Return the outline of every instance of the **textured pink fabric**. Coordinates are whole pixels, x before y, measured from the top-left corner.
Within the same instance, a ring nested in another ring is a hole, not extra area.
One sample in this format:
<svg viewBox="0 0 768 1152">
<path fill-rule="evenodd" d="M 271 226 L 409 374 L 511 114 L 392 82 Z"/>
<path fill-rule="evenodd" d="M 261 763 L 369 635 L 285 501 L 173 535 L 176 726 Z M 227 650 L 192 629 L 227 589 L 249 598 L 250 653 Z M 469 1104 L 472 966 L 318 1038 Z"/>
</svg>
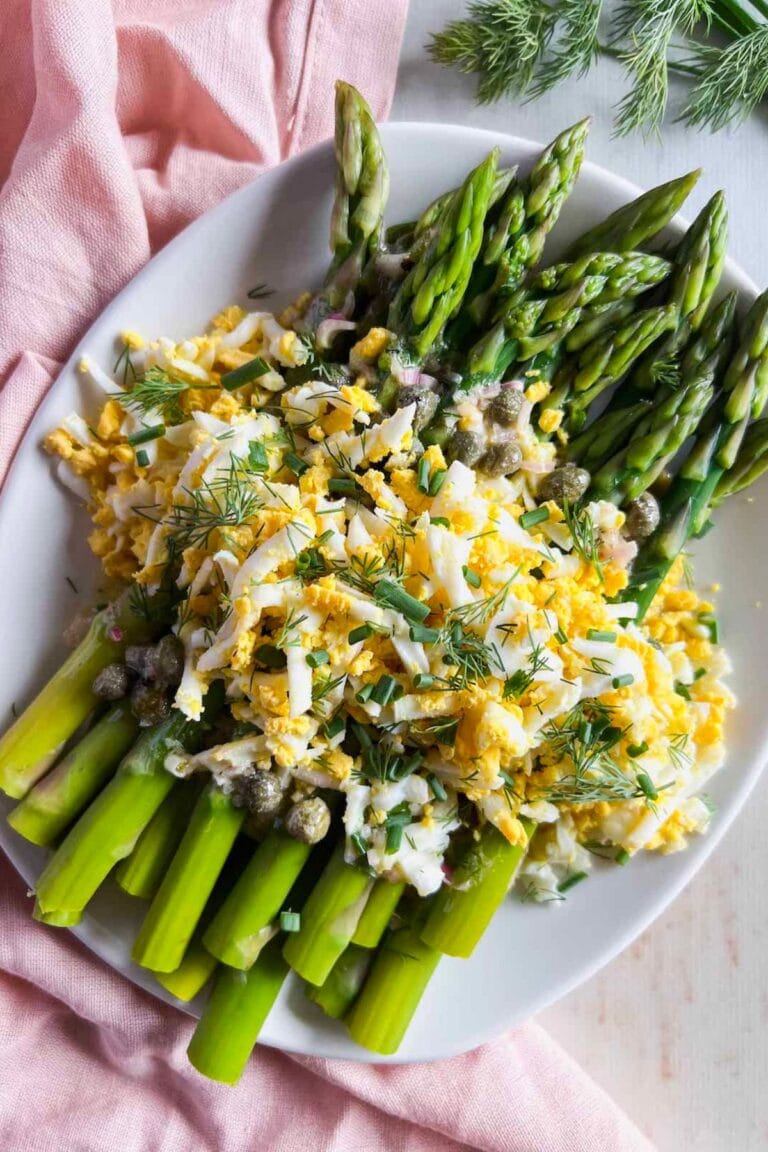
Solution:
<svg viewBox="0 0 768 1152">
<path fill-rule="evenodd" d="M 0 438 L 0 469 L 6 469 L 22 430 L 74 341 L 103 306 L 164 242 L 195 216 L 264 169 L 332 132 L 332 80 L 339 74 L 362 87 L 379 117 L 387 115 L 407 0 L 113 0 L 3 0 L 0 4 L 0 182 Z M 85 951 L 70 935 L 34 924 L 23 886 L 8 863 L 0 857 L 0 1149 L 4 1152 L 190 1152 L 347 1152 L 650 1152 L 650 1145 L 601 1091 L 534 1023 L 466 1056 L 436 1064 L 391 1068 L 303 1059 L 259 1048 L 237 1089 L 205 1082 L 187 1065 L 184 1054 L 192 1026 L 188 1018 L 133 987 Z"/>
</svg>

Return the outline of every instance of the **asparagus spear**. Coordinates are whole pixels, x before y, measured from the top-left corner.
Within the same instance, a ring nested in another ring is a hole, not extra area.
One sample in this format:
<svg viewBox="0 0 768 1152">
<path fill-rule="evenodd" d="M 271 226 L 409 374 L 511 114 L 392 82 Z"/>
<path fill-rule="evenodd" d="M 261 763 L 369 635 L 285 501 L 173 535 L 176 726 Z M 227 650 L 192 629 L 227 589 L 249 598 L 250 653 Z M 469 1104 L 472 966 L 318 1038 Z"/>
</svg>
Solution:
<svg viewBox="0 0 768 1152">
<path fill-rule="evenodd" d="M 633 374 L 632 387 L 638 391 L 652 391 L 655 384 L 655 367 L 675 354 L 702 325 L 711 301 L 720 279 L 725 260 L 727 235 L 727 212 L 723 192 L 717 192 L 702 210 L 681 241 L 675 258 L 676 272 L 671 281 L 668 302 L 676 305 L 679 310 L 678 324 L 637 366 Z"/>
<path fill-rule="evenodd" d="M 453 341 L 459 347 L 472 326 L 481 325 L 501 297 L 510 295 L 521 284 L 526 273 L 540 259 L 546 238 L 558 219 L 562 208 L 573 187 L 581 167 L 590 121 L 588 117 L 562 132 L 543 152 L 534 165 L 528 177 L 511 188 L 486 229 L 484 241 L 472 274 L 461 314 L 457 319 Z"/>
<path fill-rule="evenodd" d="M 659 233 L 679 210 L 701 175 L 701 168 L 648 191 L 617 210 L 595 227 L 582 235 L 569 250 L 569 258 L 573 259 L 583 254 L 599 251 L 626 251 L 639 248 Z"/>
<path fill-rule="evenodd" d="M 112 775 L 117 765 L 135 741 L 138 726 L 127 703 L 120 703 L 112 708 L 75 746 L 54 769 L 43 778 L 10 813 L 7 820 L 17 833 L 30 842 L 43 846 L 53 845 Z"/>
<path fill-rule="evenodd" d="M 441 951 L 424 942 L 419 933 L 420 925 L 418 915 L 414 922 L 388 934 L 376 956 L 362 990 L 352 1006 L 347 1017 L 347 1024 L 351 1036 L 361 1046 L 383 1055 L 393 1054 L 398 1048 L 441 957 Z"/>
<path fill-rule="evenodd" d="M 484 223 L 495 181 L 499 150 L 494 150 L 480 165 L 471 172 L 441 217 L 441 224 L 412 269 L 401 283 L 389 309 L 388 327 L 402 335 L 408 348 L 416 358 L 423 359 L 442 332 L 445 325 L 460 304 L 468 284 L 472 266 L 482 242 Z"/>
<path fill-rule="evenodd" d="M 300 930 L 288 937 L 284 949 L 284 955 L 290 966 L 309 983 L 318 985 L 323 983 L 337 959 L 351 941 L 373 884 L 368 874 L 361 867 L 345 864 L 343 844 L 336 850 L 306 902 L 302 913 Z"/>
<path fill-rule="evenodd" d="M 508 890 L 516 870 L 526 851 L 535 825 L 527 819 L 520 817 L 528 840 L 512 846 L 491 824 L 482 829 L 479 840 L 472 845 L 456 869 L 451 886 L 445 884 L 437 893 L 421 934 L 424 943 L 448 955 L 466 957 L 470 956 Z"/>
<path fill-rule="evenodd" d="M 768 417 L 756 421 L 747 428 L 742 444 L 733 467 L 722 475 L 717 484 L 711 502 L 711 507 L 716 507 L 728 496 L 738 493 L 756 481 L 768 467 Z"/>
<path fill-rule="evenodd" d="M 175 783 L 175 778 L 163 768 L 166 756 L 180 745 L 192 749 L 200 738 L 203 725 L 189 721 L 179 713 L 173 712 L 164 722 L 144 732 L 121 763 L 115 775 L 75 824 L 49 862 L 37 882 L 34 917 L 47 923 L 65 925 L 78 924 L 88 902 L 116 863 L 130 854 L 143 830 Z"/>
<path fill-rule="evenodd" d="M 322 288 L 314 297 L 302 320 L 301 329 L 312 332 L 329 313 L 340 312 L 351 317 L 355 306 L 355 293 L 367 258 L 380 247 L 383 216 L 389 190 L 389 174 L 377 127 L 368 104 L 354 87 L 342 81 L 336 82 L 335 132 L 336 173 L 334 206 L 332 210 L 330 240 L 333 257 Z"/>
<path fill-rule="evenodd" d="M 307 985 L 306 992 L 308 999 L 318 1005 L 326 1015 L 334 1019 L 340 1019 L 345 1016 L 361 990 L 374 959 L 374 952 L 372 948 L 357 945 L 353 942 L 345 949 L 336 962 L 321 986 Z"/>
<path fill-rule="evenodd" d="M 202 780 L 179 781 L 169 793 L 140 836 L 132 853 L 117 866 L 114 879 L 127 894 L 144 899 L 151 899 L 156 893 L 184 835 L 201 790 Z"/>
<path fill-rule="evenodd" d="M 105 609 L 95 617 L 86 636 L 33 701 L 0 740 L 0 790 L 16 799 L 22 798 L 55 761 L 64 746 L 99 703 L 92 689 L 94 678 L 108 664 L 120 659 L 126 644 L 141 642 L 151 637 L 157 626 L 135 610 L 133 598 L 127 593 L 115 604 Z"/>
<path fill-rule="evenodd" d="M 210 895 L 244 821 L 244 809 L 235 808 L 231 800 L 215 783 L 211 783 L 199 797 L 187 829 L 165 877 L 147 913 L 133 947 L 132 956 L 136 963 L 157 972 L 172 972 L 179 966 Z"/>
<path fill-rule="evenodd" d="M 223 963 L 235 968 L 246 970 L 253 964 L 274 919 L 292 888 L 309 856 L 312 847 L 277 830 L 270 833 L 254 853 L 249 863 L 207 929 L 204 938 L 205 947 Z"/>
<path fill-rule="evenodd" d="M 403 882 L 392 883 L 384 879 L 376 882 L 367 900 L 352 938 L 352 944 L 371 949 L 377 947 L 394 914 L 406 886 Z"/>
<path fill-rule="evenodd" d="M 187 1050 L 188 1059 L 198 1071 L 209 1078 L 228 1084 L 237 1084 L 253 1050 L 260 1030 L 279 993 L 289 969 L 281 953 L 281 942 L 278 937 L 265 947 L 255 964 L 246 973 L 223 966 L 219 969 L 212 994 L 197 1025 Z"/>
<path fill-rule="evenodd" d="M 207 950 L 200 939 L 195 935 L 190 943 L 179 966 L 172 973 L 155 973 L 158 983 L 178 999 L 184 1002 L 188 1002 L 194 999 L 207 983 L 217 966 L 217 961 Z"/>
<path fill-rule="evenodd" d="M 600 337 L 564 366 L 555 381 L 555 387 L 542 407 L 547 408 L 564 409 L 566 413 L 566 426 L 570 432 L 579 432 L 586 422 L 588 410 L 594 400 L 606 389 L 622 381 L 639 355 L 663 334 L 675 325 L 677 313 L 674 304 L 640 311 L 615 332 Z"/>
<path fill-rule="evenodd" d="M 429 204 L 417 221 L 395 227 L 408 229 L 416 239 L 431 231 L 439 222 L 443 214 L 448 208 L 459 189 L 452 189 L 440 195 Z M 499 204 L 513 185 L 517 172 L 517 167 L 497 169 L 488 208 L 492 208 Z M 387 239 L 389 242 L 390 234 L 388 229 Z"/>
</svg>

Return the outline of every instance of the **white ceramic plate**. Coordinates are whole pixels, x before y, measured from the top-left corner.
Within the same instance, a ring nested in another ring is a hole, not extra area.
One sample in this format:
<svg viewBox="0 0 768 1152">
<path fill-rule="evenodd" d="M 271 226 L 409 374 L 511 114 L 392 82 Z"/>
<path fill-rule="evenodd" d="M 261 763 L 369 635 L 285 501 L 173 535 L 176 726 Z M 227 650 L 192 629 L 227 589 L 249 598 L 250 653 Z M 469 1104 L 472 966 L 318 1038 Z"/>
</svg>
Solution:
<svg viewBox="0 0 768 1152">
<path fill-rule="evenodd" d="M 99 575 L 85 543 L 88 519 L 56 481 L 39 446 L 44 434 L 70 411 L 93 403 L 75 366 L 84 351 L 109 368 L 115 357 L 115 336 L 126 327 L 178 339 L 201 331 L 224 304 L 245 301 L 246 290 L 264 280 L 278 291 L 268 305 L 276 308 L 319 280 L 327 262 L 327 237 L 333 174 L 332 148 L 325 144 L 267 174 L 208 213 L 164 249 L 114 300 L 77 348 L 31 424 L 0 499 L 0 587 L 4 592 L 0 626 L 0 717 L 10 717 L 12 702 L 23 707 L 63 657 L 60 633 Z M 731 681 L 741 705 L 729 728 L 729 764 L 708 789 L 719 809 L 710 834 L 681 855 L 641 857 L 626 868 L 596 869 L 592 878 L 556 909 L 507 900 L 470 961 L 443 959 L 395 1061 L 433 1060 L 471 1049 L 558 999 L 615 956 L 658 916 L 698 869 L 743 804 L 762 767 L 768 741 L 768 654 L 759 607 L 768 555 L 763 533 L 754 530 L 768 515 L 768 486 L 760 483 L 753 492 L 753 504 L 738 496 L 717 513 L 717 528 L 698 551 L 697 575 L 701 583 L 719 579 L 722 631 L 737 669 Z M 504 162 L 526 164 L 541 148 L 527 141 L 468 128 L 422 124 L 388 124 L 382 132 L 392 174 L 389 221 L 411 218 L 437 194 L 459 182 L 493 145 L 500 145 Z M 330 1023 L 305 998 L 298 982 L 289 980 L 260 1037 L 264 1043 L 300 1053 L 365 1060 L 373 1058 L 351 1042 L 342 1026 Z M 130 961 L 130 944 L 145 907 L 107 884 L 76 933 L 97 954 L 136 983 L 171 1003 L 177 1003 Z M 583 229 L 638 193 L 631 184 L 587 163 L 546 252 L 550 261 Z M 33 885 L 46 855 L 20 839 L 2 822 L 0 843 L 28 884 Z M 751 300 L 756 289 L 744 274 L 729 263 L 723 281 Z"/>
</svg>

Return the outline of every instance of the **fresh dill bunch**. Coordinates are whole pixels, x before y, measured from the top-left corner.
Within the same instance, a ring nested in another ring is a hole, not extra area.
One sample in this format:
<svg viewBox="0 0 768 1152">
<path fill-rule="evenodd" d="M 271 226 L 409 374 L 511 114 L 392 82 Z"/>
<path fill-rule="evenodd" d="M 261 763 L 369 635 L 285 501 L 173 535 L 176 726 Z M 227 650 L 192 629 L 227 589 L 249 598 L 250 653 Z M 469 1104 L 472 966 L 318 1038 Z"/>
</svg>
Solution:
<svg viewBox="0 0 768 1152">
<path fill-rule="evenodd" d="M 613 29 L 616 40 L 628 39 L 629 45 L 618 54 L 632 81 L 632 86 L 618 105 L 615 126 L 616 135 L 622 136 L 639 129 L 647 134 L 659 130 L 666 111 L 669 87 L 669 70 L 668 53 L 676 31 L 689 33 L 702 21 L 708 28 L 712 15 L 709 0 L 624 0 L 614 16 Z"/>
<path fill-rule="evenodd" d="M 573 540 L 573 551 L 586 563 L 593 565 L 601 582 L 603 577 L 602 568 L 599 555 L 599 541 L 591 515 L 587 507 L 576 507 L 565 501 L 563 508 L 564 520 Z"/>
<path fill-rule="evenodd" d="M 690 126 L 717 131 L 727 126 L 740 123 L 762 102 L 768 92 L 768 23 L 746 34 L 724 48 L 702 45 L 697 49 L 689 64 L 697 77 L 690 99 L 680 118 Z"/>
<path fill-rule="evenodd" d="M 128 392 L 119 398 L 123 407 L 144 417 L 151 413 L 160 412 L 170 424 L 181 423 L 186 418 L 179 402 L 180 396 L 194 385 L 169 375 L 167 371 L 157 366 L 153 366 L 144 373 L 141 379 L 136 381 Z"/>
</svg>

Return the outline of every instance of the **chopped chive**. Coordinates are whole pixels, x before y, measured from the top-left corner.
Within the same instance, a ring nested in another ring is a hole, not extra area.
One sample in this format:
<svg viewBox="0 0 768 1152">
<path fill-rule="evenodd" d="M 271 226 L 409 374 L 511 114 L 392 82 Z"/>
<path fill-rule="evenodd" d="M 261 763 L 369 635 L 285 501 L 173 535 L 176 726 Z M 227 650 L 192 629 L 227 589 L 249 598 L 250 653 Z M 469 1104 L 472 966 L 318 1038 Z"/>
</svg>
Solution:
<svg viewBox="0 0 768 1152">
<path fill-rule="evenodd" d="M 703 667 L 700 667 L 695 670 L 694 677 L 694 682 L 699 680 L 706 675 L 707 670 Z"/>
<path fill-rule="evenodd" d="M 462 626 L 457 620 L 451 627 L 450 634 L 451 641 L 454 646 L 460 645 L 463 639 Z"/>
<path fill-rule="evenodd" d="M 257 441 L 249 441 L 248 462 L 249 470 L 258 473 L 266 473 L 269 469 L 269 463 L 268 456 L 263 444 Z"/>
<path fill-rule="evenodd" d="M 425 494 L 429 494 L 429 486 L 431 467 L 430 461 L 424 454 L 419 461 L 417 477 L 417 484 L 419 491 Z"/>
<path fill-rule="evenodd" d="M 612 678 L 612 686 L 614 689 L 618 689 L 629 686 L 634 683 L 634 676 L 628 673 Z"/>
<path fill-rule="evenodd" d="M 555 633 L 555 638 L 560 644 L 564 644 L 568 642 L 568 637 L 562 627 L 558 627 L 557 631 Z"/>
<path fill-rule="evenodd" d="M 289 911 L 285 910 L 280 912 L 279 923 L 281 930 L 290 933 L 294 933 L 299 931 L 301 926 L 301 917 L 299 912 Z"/>
<path fill-rule="evenodd" d="M 435 682 L 435 676 L 429 673 L 419 673 L 414 676 L 413 684 L 415 688 L 419 690 L 426 690 L 432 687 Z"/>
<path fill-rule="evenodd" d="M 298 477 L 306 473 L 311 466 L 295 453 L 289 450 L 284 457 L 284 463 L 286 467 Z"/>
<path fill-rule="evenodd" d="M 438 469 L 433 475 L 430 481 L 429 486 L 428 493 L 431 498 L 437 496 L 441 489 L 445 480 L 447 473 L 446 469 Z"/>
<path fill-rule="evenodd" d="M 140 467 L 147 467 L 149 464 L 149 457 L 147 453 L 144 449 L 140 449 L 135 455 L 137 465 Z"/>
<path fill-rule="evenodd" d="M 375 585 L 375 598 L 379 603 L 383 603 L 395 610 L 401 612 L 407 619 L 422 623 L 429 614 L 431 608 L 409 594 L 397 584 L 387 579 L 382 579 Z"/>
<path fill-rule="evenodd" d="M 519 519 L 519 523 L 522 528 L 527 530 L 529 528 L 546 521 L 550 518 L 550 510 L 543 507 L 528 511 L 522 514 Z"/>
<path fill-rule="evenodd" d="M 443 801 L 447 799 L 447 792 L 444 786 L 438 777 L 434 773 L 430 773 L 426 778 L 428 786 L 434 797 L 438 800 Z"/>
<path fill-rule="evenodd" d="M 343 731 L 345 726 L 345 722 L 341 714 L 337 714 L 323 726 L 324 733 L 328 739 L 332 739 Z"/>
<path fill-rule="evenodd" d="M 361 832 L 356 832 L 349 838 L 355 847 L 360 855 L 364 856 L 367 854 L 368 846 L 366 841 Z"/>
<path fill-rule="evenodd" d="M 650 777 L 647 773 L 642 772 L 637 774 L 637 783 L 646 798 L 652 801 L 658 800 L 658 792 L 653 783 Z"/>
<path fill-rule="evenodd" d="M 255 651 L 254 656 L 257 662 L 261 663 L 276 669 L 282 669 L 286 667 L 287 661 L 285 653 L 273 645 L 265 644 L 261 644 Z"/>
<path fill-rule="evenodd" d="M 364 641 L 373 635 L 373 630 L 369 624 L 365 623 L 351 630 L 348 635 L 348 643 L 355 644 Z"/>
<path fill-rule="evenodd" d="M 680 681 L 674 683 L 674 691 L 680 696 L 686 700 L 691 701 L 691 696 L 688 685 L 687 685 Z"/>
<path fill-rule="evenodd" d="M 311 668 L 315 669 L 329 662 L 330 657 L 327 651 L 321 649 L 308 653 L 305 658 L 307 665 Z"/>
<path fill-rule="evenodd" d="M 481 586 L 481 577 L 477 572 L 468 566 L 464 565 L 462 569 L 463 574 L 466 581 L 471 587 L 478 588 Z"/>
<path fill-rule="evenodd" d="M 593 628 L 589 628 L 586 634 L 586 638 L 593 641 L 608 642 L 608 643 L 615 642 L 617 638 L 617 634 L 612 631 L 602 630 Z"/>
<path fill-rule="evenodd" d="M 719 628 L 717 619 L 710 613 L 701 613 L 698 617 L 699 621 L 708 629 L 711 644 L 719 644 Z"/>
<path fill-rule="evenodd" d="M 627 747 L 627 755 L 631 758 L 636 758 L 644 754 L 649 750 L 649 746 L 647 742 L 644 741 L 638 745 L 633 744 Z"/>
<path fill-rule="evenodd" d="M 437 643 L 440 637 L 440 630 L 420 625 L 412 625 L 409 630 L 410 639 L 415 642 L 432 644 Z"/>
<path fill-rule="evenodd" d="M 435 517 L 430 517 L 430 524 L 441 526 L 446 528 L 450 528 L 450 523 L 448 519 L 444 517 L 439 516 Z"/>
<path fill-rule="evenodd" d="M 272 370 L 270 365 L 260 357 L 255 357 L 239 367 L 222 375 L 221 380 L 221 387 L 228 391 L 232 391 L 259 378 Z"/>
<path fill-rule="evenodd" d="M 128 436 L 127 441 L 131 446 L 135 446 L 155 440 L 165 435 L 166 428 L 164 423 L 143 428 L 139 431 Z"/>
<path fill-rule="evenodd" d="M 335 531 L 331 528 L 324 531 L 321 535 L 317 537 L 317 543 L 320 545 L 326 543 L 335 535 Z"/>
<path fill-rule="evenodd" d="M 399 850 L 402 842 L 403 832 L 403 824 L 398 821 L 387 824 L 386 833 L 386 845 L 385 850 L 388 855 Z"/>
<path fill-rule="evenodd" d="M 333 478 L 328 483 L 328 492 L 347 496 L 355 496 L 358 492 L 358 488 L 356 482 L 350 478 Z"/>
<path fill-rule="evenodd" d="M 363 686 L 363 687 L 356 695 L 355 699 L 362 704 L 366 703 L 371 697 L 373 693 L 375 685 L 371 682 Z"/>
<path fill-rule="evenodd" d="M 392 676 L 385 674 L 378 681 L 371 695 L 372 700 L 384 707 L 389 704 L 397 684 L 396 680 Z"/>
<path fill-rule="evenodd" d="M 573 873 L 562 881 L 557 888 L 558 892 L 562 893 L 566 892 L 587 878 L 587 873 L 583 871 Z"/>
<path fill-rule="evenodd" d="M 405 693 L 405 691 L 403 687 L 400 683 L 396 683 L 391 699 L 392 703 L 402 698 Z"/>
<path fill-rule="evenodd" d="M 630 859 L 630 855 L 628 851 L 621 846 L 616 852 L 615 857 L 615 863 L 621 866 L 626 865 Z"/>
<path fill-rule="evenodd" d="M 400 760 L 392 770 L 392 778 L 398 781 L 403 780 L 415 772 L 422 766 L 424 759 L 423 753 L 416 752 L 406 760 Z"/>
</svg>

